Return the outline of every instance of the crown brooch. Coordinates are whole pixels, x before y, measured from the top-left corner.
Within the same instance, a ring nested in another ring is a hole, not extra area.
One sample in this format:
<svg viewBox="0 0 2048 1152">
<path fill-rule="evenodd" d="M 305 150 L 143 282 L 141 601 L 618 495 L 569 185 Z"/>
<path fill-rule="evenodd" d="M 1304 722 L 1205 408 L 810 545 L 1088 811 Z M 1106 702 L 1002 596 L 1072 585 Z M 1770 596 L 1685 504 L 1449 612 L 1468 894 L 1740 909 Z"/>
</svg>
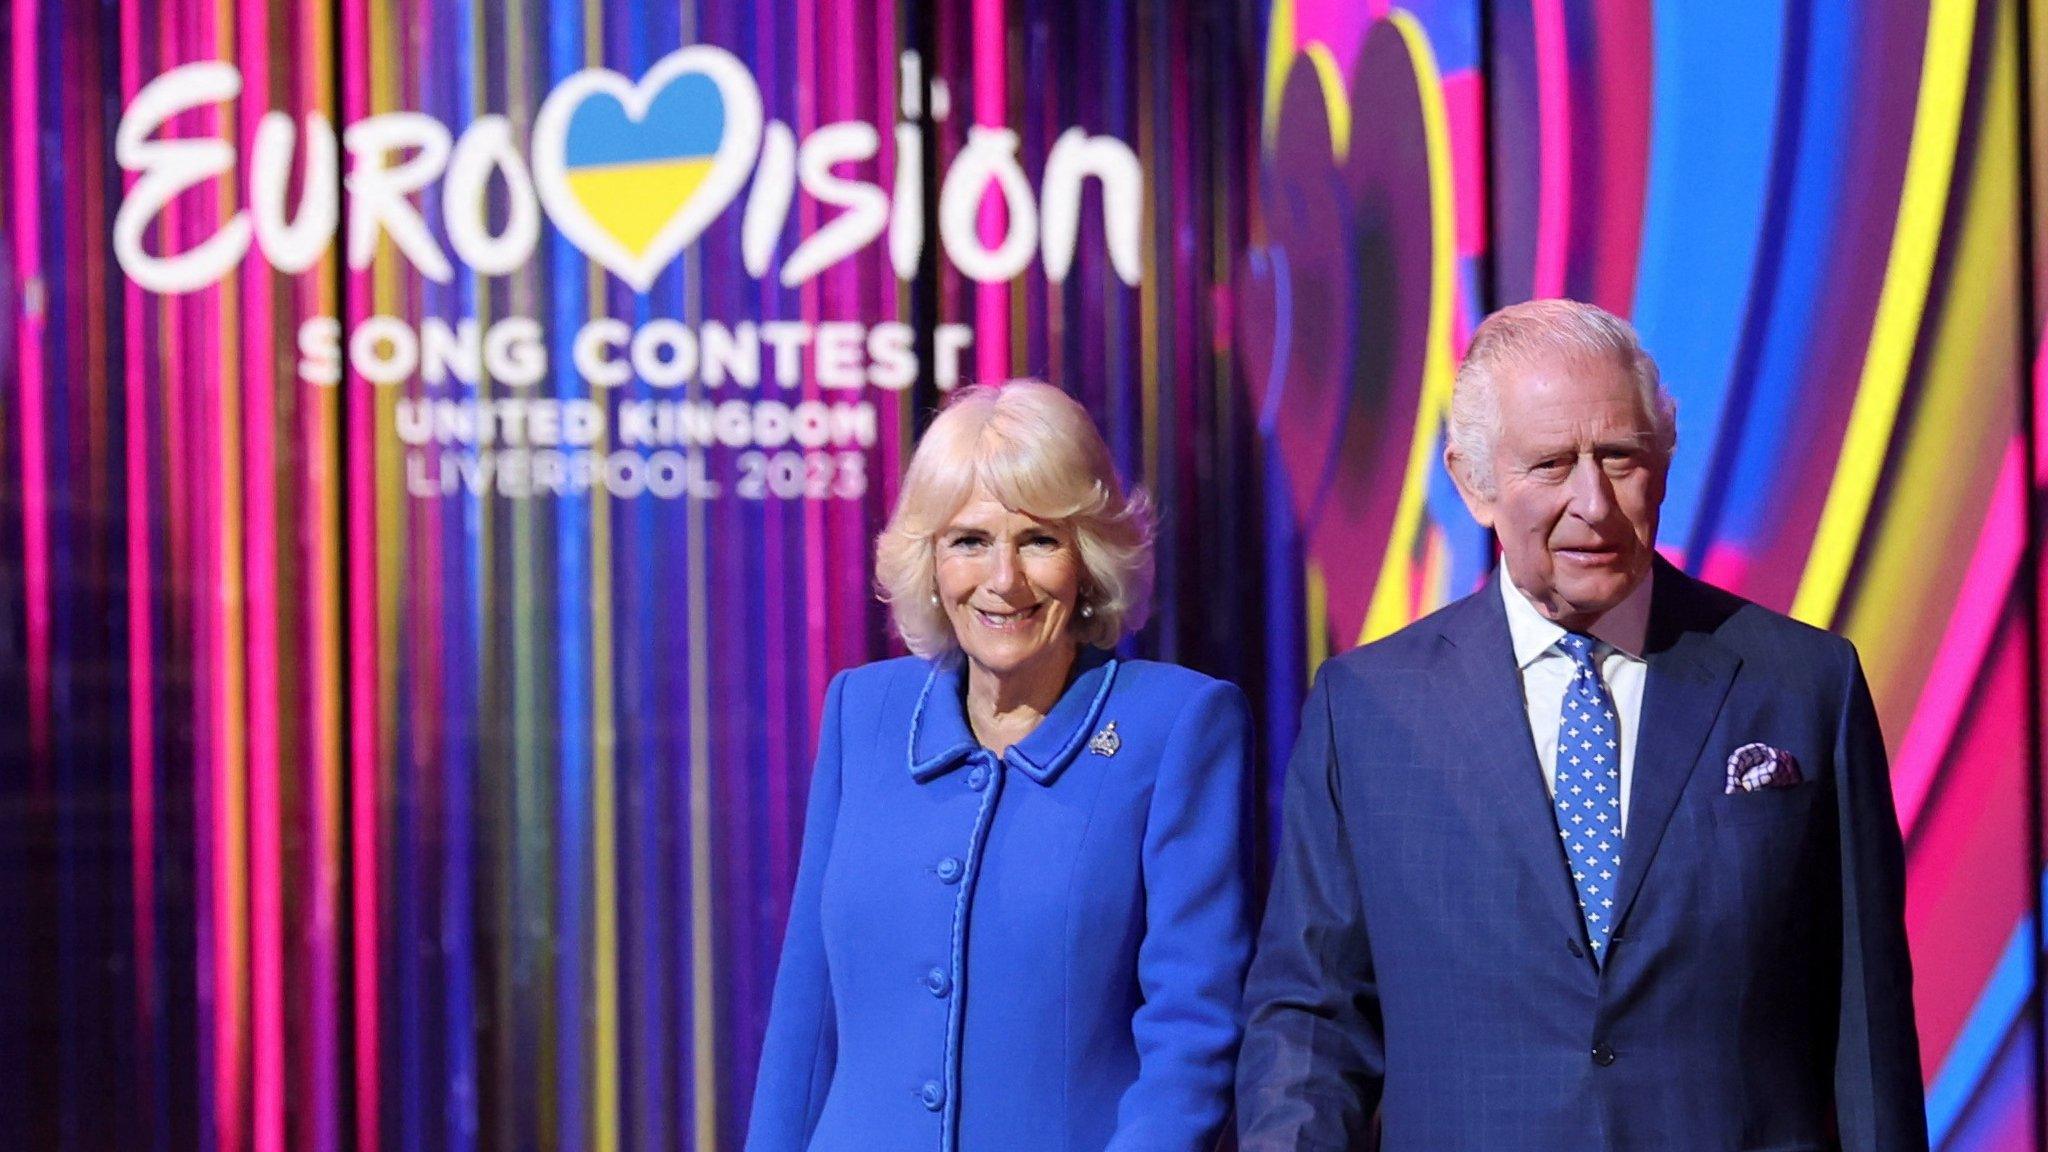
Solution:
<svg viewBox="0 0 2048 1152">
<path fill-rule="evenodd" d="M 1097 755 L 1108 757 L 1114 756 L 1120 748 L 1121 741 L 1116 729 L 1116 722 L 1111 722 L 1093 736 L 1089 744 L 1089 751 Z"/>
</svg>

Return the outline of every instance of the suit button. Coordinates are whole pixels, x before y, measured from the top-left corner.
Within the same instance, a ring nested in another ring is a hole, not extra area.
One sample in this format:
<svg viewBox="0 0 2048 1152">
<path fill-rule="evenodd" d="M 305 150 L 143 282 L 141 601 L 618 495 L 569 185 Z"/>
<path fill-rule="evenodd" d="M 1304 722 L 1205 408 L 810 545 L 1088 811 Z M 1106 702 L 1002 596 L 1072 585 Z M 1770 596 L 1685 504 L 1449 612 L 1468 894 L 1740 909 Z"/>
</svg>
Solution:
<svg viewBox="0 0 2048 1152">
<path fill-rule="evenodd" d="M 938 878 L 945 884 L 952 884 L 959 881 L 963 873 L 963 864 L 958 858 L 948 857 L 941 860 L 936 867 Z"/>
<path fill-rule="evenodd" d="M 934 967 L 925 976 L 921 982 L 933 996 L 942 998 L 946 996 L 952 987 L 948 974 L 940 968 Z"/>
<path fill-rule="evenodd" d="M 1605 1043 L 1595 1045 L 1590 1056 L 1595 1064 L 1604 1067 L 1612 1065 L 1617 1057 L 1613 1049 Z"/>
<path fill-rule="evenodd" d="M 989 774 L 986 767 L 977 765 L 969 773 L 966 781 L 971 790 L 981 791 L 988 783 Z"/>
<path fill-rule="evenodd" d="M 1576 958 L 1584 958 L 1584 952 L 1580 945 L 1574 940 L 1568 938 L 1567 945 L 1570 954 Z"/>
<path fill-rule="evenodd" d="M 937 1112 L 943 1107 L 945 1099 L 945 1093 L 941 1084 L 935 1080 L 928 1080 L 921 1088 L 919 1092 L 919 1099 L 927 1110 Z"/>
</svg>

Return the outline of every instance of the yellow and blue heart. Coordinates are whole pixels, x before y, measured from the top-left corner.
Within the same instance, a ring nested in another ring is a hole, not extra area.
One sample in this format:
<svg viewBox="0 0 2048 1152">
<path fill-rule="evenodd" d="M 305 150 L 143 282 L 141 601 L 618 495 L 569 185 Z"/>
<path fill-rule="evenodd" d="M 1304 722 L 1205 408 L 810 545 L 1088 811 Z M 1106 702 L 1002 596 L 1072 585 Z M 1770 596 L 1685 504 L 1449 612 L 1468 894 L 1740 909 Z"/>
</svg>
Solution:
<svg viewBox="0 0 2048 1152">
<path fill-rule="evenodd" d="M 615 95 L 593 91 L 573 112 L 567 125 L 563 162 L 567 186 L 588 216 L 636 258 L 645 256 L 664 227 L 696 196 L 710 174 L 726 128 L 725 103 L 717 82 L 703 73 L 680 74 L 653 97 L 644 116 L 635 121 Z"/>
</svg>

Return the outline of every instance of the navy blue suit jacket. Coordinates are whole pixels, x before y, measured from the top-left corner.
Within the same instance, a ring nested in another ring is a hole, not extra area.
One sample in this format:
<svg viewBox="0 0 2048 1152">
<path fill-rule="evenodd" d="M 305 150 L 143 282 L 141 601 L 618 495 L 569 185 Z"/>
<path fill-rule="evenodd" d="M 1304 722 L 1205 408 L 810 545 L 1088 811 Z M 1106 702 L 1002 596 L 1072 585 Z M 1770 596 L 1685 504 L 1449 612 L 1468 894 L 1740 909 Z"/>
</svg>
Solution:
<svg viewBox="0 0 2048 1152">
<path fill-rule="evenodd" d="M 1928 1147 L 1903 919 L 1903 857 L 1879 727 L 1852 645 L 1693 580 L 1660 561 L 1653 592 L 1643 699 L 1612 947 L 1602 966 L 1593 963 L 1538 762 L 1497 583 L 1382 641 L 1328 661 L 1317 675 L 1286 784 L 1282 848 L 1246 998 L 1250 1016 L 1237 1076 L 1243 1152 L 1364 1148 L 1376 1112 L 1384 1150 L 1586 1150 L 1918 1152 Z M 1806 779 L 1795 787 L 1723 794 L 1729 754 L 1753 740 L 1793 752 Z"/>
</svg>

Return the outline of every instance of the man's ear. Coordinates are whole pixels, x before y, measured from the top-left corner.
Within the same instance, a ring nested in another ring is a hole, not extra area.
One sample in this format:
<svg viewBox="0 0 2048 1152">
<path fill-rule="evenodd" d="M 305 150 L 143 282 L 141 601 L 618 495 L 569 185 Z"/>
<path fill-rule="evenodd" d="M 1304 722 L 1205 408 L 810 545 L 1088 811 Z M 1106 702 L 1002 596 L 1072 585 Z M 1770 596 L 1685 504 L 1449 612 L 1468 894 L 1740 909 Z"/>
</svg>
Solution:
<svg viewBox="0 0 2048 1152">
<path fill-rule="evenodd" d="M 1447 444 L 1444 454 L 1444 464 L 1469 512 L 1479 525 L 1490 530 L 1494 527 L 1495 498 L 1477 483 L 1469 463 Z"/>
</svg>

